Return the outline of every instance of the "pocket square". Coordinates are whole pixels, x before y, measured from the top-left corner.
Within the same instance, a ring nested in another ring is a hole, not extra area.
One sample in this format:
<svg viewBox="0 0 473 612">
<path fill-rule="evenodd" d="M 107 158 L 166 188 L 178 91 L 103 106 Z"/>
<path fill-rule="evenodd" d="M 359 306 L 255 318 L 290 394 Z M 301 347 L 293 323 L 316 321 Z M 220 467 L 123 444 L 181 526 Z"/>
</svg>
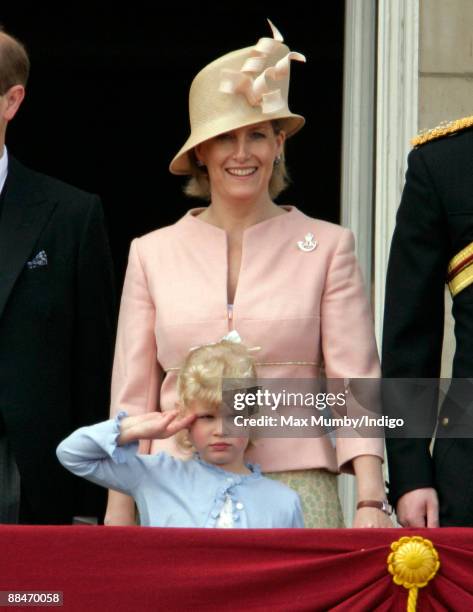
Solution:
<svg viewBox="0 0 473 612">
<path fill-rule="evenodd" d="M 28 269 L 34 269 L 40 267 L 45 266 L 48 264 L 48 260 L 46 252 L 42 250 L 36 254 L 30 261 L 28 261 L 26 265 Z"/>
</svg>

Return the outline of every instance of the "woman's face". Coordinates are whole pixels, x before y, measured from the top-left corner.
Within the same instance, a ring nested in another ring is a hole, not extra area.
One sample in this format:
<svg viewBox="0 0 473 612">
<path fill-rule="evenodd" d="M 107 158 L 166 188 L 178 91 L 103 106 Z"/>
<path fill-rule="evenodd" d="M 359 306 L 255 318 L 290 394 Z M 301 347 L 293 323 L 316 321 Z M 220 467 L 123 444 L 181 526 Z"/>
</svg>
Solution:
<svg viewBox="0 0 473 612">
<path fill-rule="evenodd" d="M 285 135 L 282 131 L 275 135 L 271 122 L 267 121 L 244 127 L 219 135 L 197 146 L 195 151 L 197 158 L 206 166 L 209 177 L 212 199 L 227 199 L 247 201 L 257 201 L 262 198 L 267 198 L 269 185 L 273 170 L 274 160 L 281 154 Z"/>
</svg>

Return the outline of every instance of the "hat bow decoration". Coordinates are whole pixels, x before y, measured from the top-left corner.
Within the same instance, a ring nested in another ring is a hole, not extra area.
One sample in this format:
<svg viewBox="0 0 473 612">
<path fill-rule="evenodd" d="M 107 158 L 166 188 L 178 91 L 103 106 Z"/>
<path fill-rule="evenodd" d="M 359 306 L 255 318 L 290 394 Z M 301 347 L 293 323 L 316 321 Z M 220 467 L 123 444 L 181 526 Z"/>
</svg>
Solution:
<svg viewBox="0 0 473 612">
<path fill-rule="evenodd" d="M 306 62 L 306 57 L 300 53 L 291 51 L 273 66 L 265 67 L 267 56 L 271 54 L 277 46 L 284 42 L 281 34 L 268 18 L 268 21 L 274 38 L 263 37 L 257 43 L 240 71 L 222 69 L 219 91 L 223 93 L 244 95 L 251 106 L 260 106 L 263 114 L 273 113 L 286 106 L 280 89 L 271 90 L 266 78 L 277 81 L 285 78 L 289 72 L 291 60 Z"/>
</svg>

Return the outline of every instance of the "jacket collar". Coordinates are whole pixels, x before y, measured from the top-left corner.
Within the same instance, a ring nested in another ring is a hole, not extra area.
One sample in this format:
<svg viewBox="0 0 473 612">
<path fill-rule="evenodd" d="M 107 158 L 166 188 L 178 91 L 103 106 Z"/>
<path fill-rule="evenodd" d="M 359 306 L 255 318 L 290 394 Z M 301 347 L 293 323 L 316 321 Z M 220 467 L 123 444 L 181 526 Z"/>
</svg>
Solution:
<svg viewBox="0 0 473 612">
<path fill-rule="evenodd" d="M 281 228 L 287 229 L 287 222 L 291 224 L 306 216 L 294 206 L 282 206 L 287 212 L 287 214 L 275 216 L 257 223 L 245 229 L 243 233 L 244 237 L 261 232 L 265 232 L 269 229 L 274 230 Z M 221 228 L 202 220 L 198 214 L 204 211 L 206 207 L 201 207 L 189 210 L 177 223 L 182 225 L 185 228 L 194 232 L 198 229 L 202 236 L 210 237 L 211 236 L 225 236 L 226 232 Z"/>
</svg>

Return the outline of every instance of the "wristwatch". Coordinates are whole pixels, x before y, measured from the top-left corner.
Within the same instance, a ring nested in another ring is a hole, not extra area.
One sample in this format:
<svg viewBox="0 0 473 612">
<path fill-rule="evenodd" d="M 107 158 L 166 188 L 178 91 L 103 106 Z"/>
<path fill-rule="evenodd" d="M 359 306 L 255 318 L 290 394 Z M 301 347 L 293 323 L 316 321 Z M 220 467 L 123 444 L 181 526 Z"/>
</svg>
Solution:
<svg viewBox="0 0 473 612">
<path fill-rule="evenodd" d="M 370 507 L 375 508 L 380 510 L 389 516 L 393 514 L 393 507 L 389 504 L 387 500 L 377 501 L 379 500 L 364 500 L 359 502 L 358 501 L 356 508 L 357 510 L 364 507 Z"/>
</svg>

